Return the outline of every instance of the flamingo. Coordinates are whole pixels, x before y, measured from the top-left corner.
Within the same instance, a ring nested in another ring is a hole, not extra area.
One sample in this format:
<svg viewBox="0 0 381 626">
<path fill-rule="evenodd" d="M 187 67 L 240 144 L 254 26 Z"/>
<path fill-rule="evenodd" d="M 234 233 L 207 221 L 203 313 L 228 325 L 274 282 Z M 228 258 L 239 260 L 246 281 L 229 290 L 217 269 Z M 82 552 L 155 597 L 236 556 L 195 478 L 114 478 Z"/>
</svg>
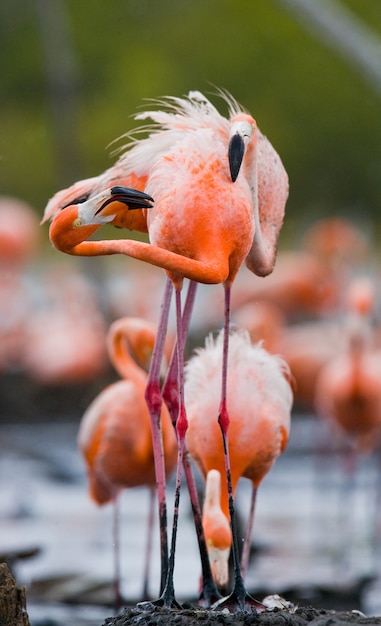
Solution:
<svg viewBox="0 0 381 626">
<path fill-rule="evenodd" d="M 117 499 L 122 489 L 148 485 L 153 494 L 155 487 L 155 476 L 150 421 L 148 410 L 144 397 L 148 367 L 153 349 L 156 331 L 154 325 L 139 318 L 125 317 L 112 323 L 107 334 L 107 347 L 110 360 L 116 370 L 123 379 L 108 386 L 94 399 L 83 416 L 78 433 L 78 444 L 86 463 L 89 480 L 89 490 L 91 498 L 99 505 L 112 501 L 114 505 L 115 587 L 116 605 L 120 606 L 120 583 L 119 550 L 117 520 Z M 177 443 L 175 433 L 167 409 L 163 405 L 161 413 L 164 457 L 167 475 L 173 472 L 177 458 Z M 148 537 L 143 597 L 147 597 L 148 587 L 148 563 L 150 548 L 151 527 Z M 167 341 L 166 352 L 168 360 L 170 356 L 170 346 Z M 149 525 L 152 526 L 152 509 L 149 518 Z"/>
<path fill-rule="evenodd" d="M 316 221 L 305 231 L 299 249 L 281 250 L 278 255 L 275 270 L 266 282 L 256 278 L 250 282 L 244 272 L 241 273 L 232 297 L 232 311 L 246 304 L 266 300 L 279 307 L 287 319 L 294 322 L 307 318 L 320 317 L 337 312 L 342 307 L 344 291 L 350 280 L 351 275 L 369 262 L 371 248 L 370 243 L 363 232 L 348 219 L 336 217 Z"/>
<path fill-rule="evenodd" d="M 243 574 L 247 568 L 255 499 L 257 489 L 277 458 L 285 449 L 289 435 L 293 394 L 289 380 L 290 372 L 286 363 L 281 357 L 268 353 L 259 343 L 252 345 L 248 331 L 238 330 L 230 334 L 227 386 L 235 393 L 229 393 L 227 404 L 230 419 L 229 438 L 231 465 L 231 484 L 234 492 L 241 477 L 247 477 L 252 483 L 252 503 L 241 566 Z M 186 437 L 189 452 L 207 482 L 203 516 L 207 518 L 205 533 L 213 569 L 219 587 L 227 584 L 228 535 L 226 527 L 219 517 L 216 528 L 216 519 L 211 519 L 211 503 L 215 511 L 216 495 L 220 488 L 215 475 L 209 476 L 210 470 L 216 470 L 222 475 L 224 471 L 224 453 L 217 422 L 214 418 L 219 405 L 221 363 L 223 356 L 224 335 L 221 331 L 215 340 L 211 334 L 207 337 L 204 348 L 196 350 L 195 355 L 187 361 L 185 368 L 185 394 L 189 426 Z M 229 497 L 227 483 L 223 482 L 221 488 L 221 508 L 224 515 L 229 518 Z"/>
<path fill-rule="evenodd" d="M 25 268 L 28 262 L 36 256 L 40 242 L 40 235 L 38 227 L 38 220 L 37 215 L 32 207 L 27 203 L 20 199 L 6 196 L 0 196 L 0 265 L 9 269 L 16 269 Z"/>
<path fill-rule="evenodd" d="M 0 372 L 22 369 L 22 356 L 25 343 L 25 329 L 28 323 L 32 299 L 33 286 L 31 286 L 29 273 L 31 264 L 36 257 L 40 241 L 40 237 L 37 214 L 29 204 L 15 197 L 0 196 L 0 269 L 1 273 L 0 294 Z"/>
<path fill-rule="evenodd" d="M 373 283 L 368 278 L 357 278 L 352 281 L 347 293 L 347 306 L 348 310 L 346 322 L 347 344 L 346 348 L 329 360 L 321 370 L 316 383 L 315 406 L 317 414 L 328 420 L 333 427 L 353 441 L 359 450 L 371 450 L 376 446 L 381 434 L 381 389 L 380 385 L 381 367 L 381 354 L 375 347 L 371 326 L 371 315 L 373 311 L 375 295 Z"/>
<path fill-rule="evenodd" d="M 87 278 L 66 265 L 62 266 L 53 266 L 40 282 L 44 296 L 41 307 L 31 315 L 25 324 L 24 333 L 24 344 L 22 352 L 22 362 L 27 375 L 36 382 L 43 385 L 71 385 L 90 382 L 107 372 L 108 363 L 105 343 L 107 328 L 94 287 Z"/>
<path fill-rule="evenodd" d="M 375 342 L 371 321 L 375 299 L 374 286 L 368 278 L 358 278 L 353 280 L 348 289 L 346 301 L 347 315 L 345 320 L 346 346 L 328 361 L 322 368 L 317 378 L 315 394 L 315 411 L 330 427 L 332 432 L 344 442 L 342 455 L 346 481 L 346 489 L 342 494 L 347 497 L 352 487 L 360 455 L 364 454 L 369 455 L 377 449 L 381 440 L 381 353 Z M 341 534 L 347 548 L 348 542 L 349 523 L 351 519 L 352 508 L 347 500 L 341 508 L 342 513 Z M 374 519 L 375 539 L 378 532 L 378 520 Z M 380 495 L 378 491 L 375 512 L 378 509 Z M 344 560 L 341 564 L 347 568 L 348 564 Z"/>
<path fill-rule="evenodd" d="M 160 450 L 160 409 L 162 400 L 158 382 L 158 375 L 163 345 L 164 332 L 160 332 L 162 338 L 155 347 L 151 367 L 149 372 L 146 394 L 153 426 L 154 450 L 158 450 L 155 459 L 158 489 L 162 570 L 160 586 L 163 590 L 167 575 L 168 563 L 167 520 L 164 470 Z M 137 177 L 134 172 L 128 172 L 121 158 L 114 166 L 99 176 L 78 182 L 68 188 L 56 193 L 49 201 L 45 210 L 42 223 L 58 214 L 61 210 L 73 203 L 82 202 L 106 190 L 112 182 L 115 186 L 111 191 L 114 208 L 118 202 L 117 196 L 121 188 L 118 184 L 126 184 L 144 187 L 147 176 Z M 203 532 L 197 492 L 191 466 L 185 454 L 184 466 L 192 507 L 199 546 L 203 573 L 203 583 L 200 595 L 200 604 L 207 606 L 214 600 L 220 597 L 212 579 Z M 128 210 L 120 213 L 120 207 L 125 205 L 119 203 L 119 212 L 114 216 L 106 219 L 102 218 L 102 222 L 110 221 L 114 226 L 147 232 L 146 218 L 139 206 L 150 209 L 152 197 L 129 188 L 127 200 L 124 196 L 118 199 L 127 206 Z M 178 396 L 176 375 L 178 370 L 173 360 L 162 392 L 172 416 L 173 424 L 176 420 L 178 409 Z M 196 282 L 189 287 L 189 294 L 185 308 L 189 310 L 188 314 L 184 313 L 184 329 L 189 326 L 191 312 L 195 296 Z M 168 318 L 170 298 L 168 296 L 163 303 L 161 325 L 166 328 Z M 166 294 L 171 292 L 170 282 L 166 283 Z"/>
<path fill-rule="evenodd" d="M 229 421 L 226 405 L 226 386 L 231 287 L 241 266 L 245 263 L 250 270 L 261 276 L 271 273 L 275 263 L 278 236 L 282 225 L 288 192 L 288 177 L 280 159 L 271 144 L 259 130 L 253 117 L 243 110 L 229 93 L 220 92 L 229 107 L 229 119 L 223 117 L 201 92 L 190 92 L 187 98 L 169 98 L 158 101 L 164 110 L 148 111 L 135 116 L 139 120 L 152 119 L 156 126 L 148 126 L 149 136 L 144 139 L 131 139 L 128 150 L 119 159 L 125 173 L 134 175 L 139 182 L 146 180 L 144 191 L 155 199 L 154 206 L 142 212 L 146 219 L 150 243 L 126 240 L 86 241 L 104 222 L 123 222 L 126 213 L 123 203 L 128 205 L 130 190 L 125 194 L 122 186 L 116 186 L 71 206 L 56 214 L 50 226 L 50 240 L 56 248 L 69 254 L 91 256 L 122 253 L 163 268 L 176 291 L 177 349 L 179 380 L 179 412 L 176 424 L 179 448 L 176 501 L 181 480 L 181 470 L 187 426 L 183 386 L 183 341 L 181 307 L 181 294 L 184 278 L 203 283 L 222 283 L 225 291 L 224 316 L 224 344 L 222 368 L 221 400 L 218 420 L 224 442 L 226 473 L 229 482 L 230 466 L 227 441 Z M 230 600 L 244 609 L 248 596 L 237 566 L 236 581 Z M 165 606 L 174 603 L 172 558 L 162 599 Z M 147 396 L 152 408 L 159 401 L 156 388 L 149 384 Z M 230 506 L 233 538 L 235 534 L 234 507 Z M 158 434 L 154 435 L 154 448 L 159 459 Z M 153 432 L 158 430 L 157 420 L 152 418 Z M 173 536 L 176 532 L 177 516 L 175 508 Z M 167 288 L 165 306 L 172 294 Z"/>
<path fill-rule="evenodd" d="M 270 352 L 276 354 L 281 354 L 288 364 L 295 383 L 293 387 L 294 391 L 294 409 L 313 411 L 316 381 L 321 368 L 345 346 L 345 338 L 342 326 L 337 318 L 302 321 L 288 324 L 281 307 L 268 300 L 255 300 L 242 306 L 232 312 L 232 318 L 235 324 L 248 330 L 253 343 L 261 340 L 265 348 Z"/>
</svg>

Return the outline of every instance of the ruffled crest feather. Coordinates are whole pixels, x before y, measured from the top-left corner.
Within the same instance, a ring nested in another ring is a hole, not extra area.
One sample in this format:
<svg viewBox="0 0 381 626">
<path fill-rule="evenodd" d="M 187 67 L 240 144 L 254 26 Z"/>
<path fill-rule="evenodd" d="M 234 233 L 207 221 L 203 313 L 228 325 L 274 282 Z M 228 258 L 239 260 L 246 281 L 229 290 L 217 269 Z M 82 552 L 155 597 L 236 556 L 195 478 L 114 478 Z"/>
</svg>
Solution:
<svg viewBox="0 0 381 626">
<path fill-rule="evenodd" d="M 203 128 L 213 129 L 214 131 L 223 135 L 228 134 L 229 130 L 229 120 L 221 115 L 214 105 L 200 91 L 191 91 L 186 98 L 174 97 L 169 96 L 158 99 L 152 99 L 148 101 L 161 108 L 154 110 L 149 110 L 136 114 L 134 119 L 138 121 L 152 120 L 152 122 L 141 126 L 122 136 L 130 140 L 115 152 L 123 152 L 120 161 L 126 174 L 133 172 L 139 176 L 146 174 L 151 168 L 160 155 L 169 151 L 174 144 L 184 138 L 184 134 Z M 216 92 L 227 104 L 230 117 L 245 111 L 230 94 L 222 89 Z M 141 134 L 149 134 L 145 138 L 141 138 Z"/>
</svg>

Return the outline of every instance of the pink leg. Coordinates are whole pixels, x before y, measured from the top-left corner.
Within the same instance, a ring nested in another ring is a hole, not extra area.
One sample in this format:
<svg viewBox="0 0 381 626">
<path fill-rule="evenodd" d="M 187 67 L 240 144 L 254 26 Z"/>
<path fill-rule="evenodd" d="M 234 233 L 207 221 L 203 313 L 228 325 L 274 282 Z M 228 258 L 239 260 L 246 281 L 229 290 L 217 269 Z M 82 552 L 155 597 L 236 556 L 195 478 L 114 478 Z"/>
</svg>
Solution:
<svg viewBox="0 0 381 626">
<path fill-rule="evenodd" d="M 143 600 L 147 600 L 149 597 L 149 581 L 150 563 L 152 551 L 152 545 L 154 518 L 154 514 L 155 492 L 155 488 L 151 488 L 150 493 L 149 512 L 148 519 L 147 538 L 144 569 L 143 586 L 142 596 Z"/>
<path fill-rule="evenodd" d="M 200 555 L 202 572 L 202 586 L 199 598 L 199 604 L 204 608 L 208 608 L 221 597 L 221 596 L 214 582 L 211 570 L 204 531 L 202 523 L 202 517 L 196 485 L 191 465 L 189 454 L 185 448 L 183 462 L 185 475 L 192 509 L 196 532 Z"/>
<path fill-rule="evenodd" d="M 202 587 L 199 600 L 201 605 L 207 608 L 220 597 L 212 576 L 206 544 L 202 523 L 202 518 L 196 486 L 189 456 L 184 442 L 184 453 L 183 464 L 195 525 L 200 554 L 202 570 Z M 177 346 L 175 346 L 166 379 L 163 385 L 162 392 L 163 398 L 169 410 L 174 426 L 176 425 L 179 409 L 178 372 Z M 187 296 L 182 315 L 182 326 L 183 342 L 185 342 L 189 327 L 197 286 L 196 282 L 190 281 Z"/>
<path fill-rule="evenodd" d="M 120 590 L 120 583 L 121 579 L 120 568 L 120 523 L 119 498 L 119 494 L 117 491 L 113 497 L 112 501 L 113 511 L 113 542 L 114 564 L 114 579 L 113 583 L 114 591 L 114 606 L 116 614 L 123 604 L 123 601 Z"/>
<path fill-rule="evenodd" d="M 171 417 L 173 425 L 176 426 L 176 422 L 179 414 L 179 391 L 178 368 L 177 345 L 176 341 L 173 351 L 166 377 L 161 390 L 163 400 L 165 401 Z M 197 283 L 194 281 L 190 281 L 189 284 L 187 296 L 182 315 L 182 337 L 183 345 L 184 347 L 188 332 L 196 293 L 197 287 Z"/>
<path fill-rule="evenodd" d="M 251 538 L 254 518 L 257 489 L 253 485 L 252 489 L 251 502 L 248 521 L 246 531 L 241 558 L 241 570 L 242 578 L 245 579 L 248 567 L 250 554 L 251 542 Z"/>
<path fill-rule="evenodd" d="M 228 597 L 216 602 L 214 606 L 216 610 L 221 610 L 226 607 L 245 611 L 249 610 L 260 611 L 265 609 L 265 606 L 250 596 L 247 591 L 244 584 L 240 568 L 238 544 L 238 538 L 231 478 L 231 470 L 228 438 L 229 418 L 226 399 L 227 395 L 228 352 L 229 342 L 230 318 L 230 296 L 231 290 L 229 286 L 225 286 L 225 305 L 224 328 L 224 336 L 222 362 L 222 381 L 221 400 L 218 421 L 221 429 L 224 453 L 227 484 L 228 490 L 229 508 L 232 536 L 232 551 L 234 571 L 234 578 L 233 589 L 231 593 Z"/>
<path fill-rule="evenodd" d="M 157 489 L 159 510 L 160 540 L 161 552 L 161 574 L 160 593 L 163 591 L 168 571 L 168 548 L 167 525 L 166 484 L 165 466 L 164 459 L 161 424 L 160 416 L 162 404 L 162 398 L 160 388 L 160 371 L 162 360 L 167 329 L 169 312 L 173 288 L 172 282 L 167 278 L 156 339 L 151 361 L 145 395 L 146 400 L 150 415 Z"/>
<path fill-rule="evenodd" d="M 173 520 L 171 546 L 166 583 L 162 594 L 159 600 L 160 605 L 170 607 L 181 608 L 175 599 L 174 586 L 173 576 L 174 578 L 175 553 L 179 512 L 180 495 L 183 461 L 185 445 L 185 436 L 188 426 L 184 401 L 184 353 L 181 303 L 181 291 L 176 289 L 176 317 L 177 339 L 178 382 L 179 404 L 179 411 L 176 423 L 176 428 L 178 443 L 178 458 L 177 465 Z"/>
</svg>

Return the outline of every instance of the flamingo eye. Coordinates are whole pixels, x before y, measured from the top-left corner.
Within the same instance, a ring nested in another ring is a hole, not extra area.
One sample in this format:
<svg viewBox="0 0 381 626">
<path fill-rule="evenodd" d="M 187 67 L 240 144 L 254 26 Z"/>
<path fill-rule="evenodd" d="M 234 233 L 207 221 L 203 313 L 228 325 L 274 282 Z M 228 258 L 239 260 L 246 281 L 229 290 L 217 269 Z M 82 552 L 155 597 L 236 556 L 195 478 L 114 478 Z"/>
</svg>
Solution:
<svg viewBox="0 0 381 626">
<path fill-rule="evenodd" d="M 82 222 L 80 218 L 76 218 L 73 222 L 72 226 L 73 226 L 74 229 L 78 228 L 82 226 Z"/>
</svg>

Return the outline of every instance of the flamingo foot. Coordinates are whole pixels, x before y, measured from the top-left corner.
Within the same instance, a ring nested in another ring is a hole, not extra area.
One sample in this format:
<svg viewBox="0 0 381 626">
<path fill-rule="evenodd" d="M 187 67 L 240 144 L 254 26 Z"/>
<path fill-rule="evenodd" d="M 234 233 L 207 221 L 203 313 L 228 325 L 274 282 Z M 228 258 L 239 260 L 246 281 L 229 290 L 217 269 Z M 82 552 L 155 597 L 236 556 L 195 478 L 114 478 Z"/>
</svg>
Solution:
<svg viewBox="0 0 381 626">
<path fill-rule="evenodd" d="M 265 611 L 267 607 L 259 601 L 254 598 L 245 590 L 243 595 L 237 593 L 234 590 L 230 595 L 216 601 L 210 608 L 214 611 L 222 611 L 228 609 L 229 613 L 246 612 L 251 612 L 255 614 Z"/>
<path fill-rule="evenodd" d="M 174 598 L 166 597 L 163 595 L 157 600 L 152 602 L 153 606 L 168 608 L 172 609 L 181 610 L 183 609 L 183 606 Z"/>
<path fill-rule="evenodd" d="M 249 594 L 246 589 L 242 577 L 237 573 L 233 589 L 229 596 L 227 596 L 219 600 L 211 607 L 213 611 L 221 611 L 225 609 L 228 609 L 230 613 L 245 612 L 259 613 L 264 611 L 267 607 Z"/>
<path fill-rule="evenodd" d="M 140 607 L 150 606 L 161 607 L 180 610 L 183 609 L 182 605 L 176 600 L 173 588 L 171 590 L 170 586 L 166 586 L 163 592 L 160 597 L 156 600 L 147 602 L 141 602 L 137 605 Z"/>
<path fill-rule="evenodd" d="M 223 599 L 216 586 L 211 576 L 210 579 L 206 580 L 204 579 L 202 589 L 200 593 L 199 599 L 198 603 L 201 608 L 208 609 L 215 605 L 219 601 Z"/>
<path fill-rule="evenodd" d="M 181 604 L 175 599 L 175 595 L 173 581 L 173 572 L 169 571 L 167 575 L 167 579 L 163 590 L 160 596 L 157 600 L 146 602 L 139 603 L 138 607 L 139 606 L 144 608 L 145 606 L 164 607 L 164 608 L 181 610 L 183 608 Z"/>
</svg>

